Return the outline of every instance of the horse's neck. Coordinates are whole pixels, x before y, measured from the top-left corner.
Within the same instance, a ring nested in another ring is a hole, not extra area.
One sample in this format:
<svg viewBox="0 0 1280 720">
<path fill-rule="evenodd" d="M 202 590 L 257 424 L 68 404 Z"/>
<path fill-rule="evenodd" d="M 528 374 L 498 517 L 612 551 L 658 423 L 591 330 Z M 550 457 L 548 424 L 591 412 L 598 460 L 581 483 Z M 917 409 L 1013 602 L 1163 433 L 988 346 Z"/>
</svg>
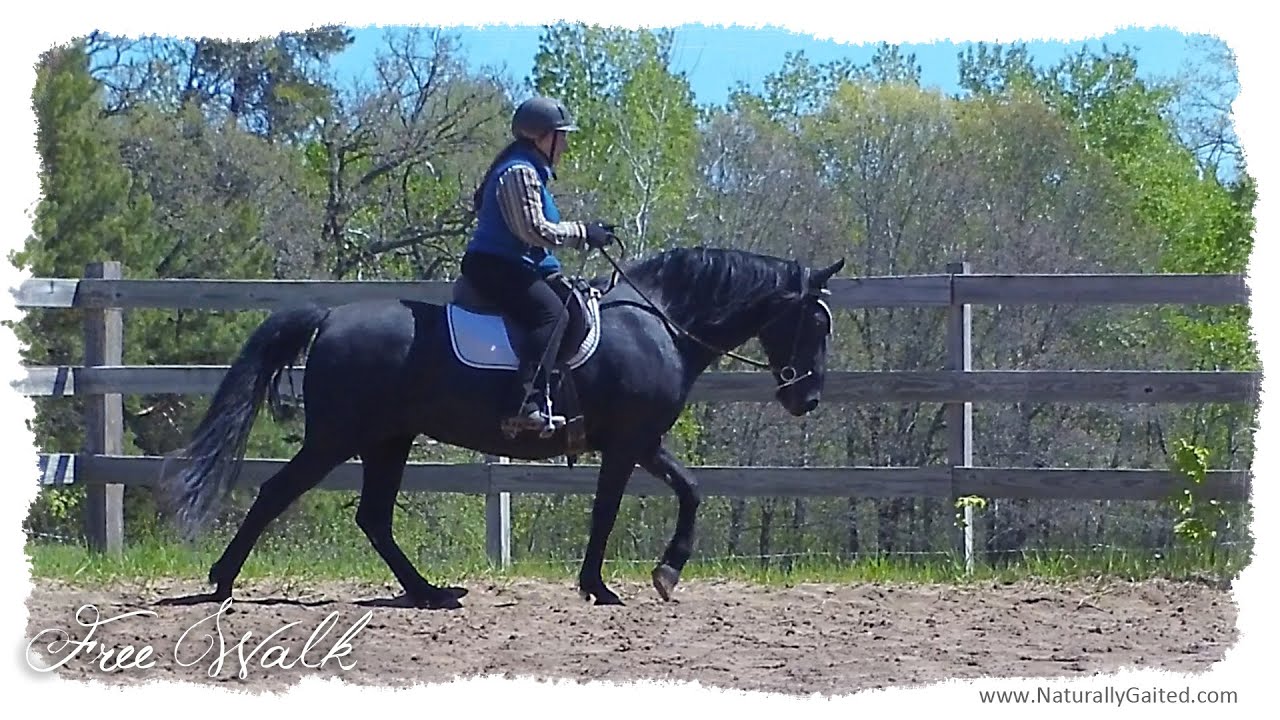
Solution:
<svg viewBox="0 0 1280 720">
<path fill-rule="evenodd" d="M 680 338 L 681 349 L 695 374 L 700 374 L 725 353 L 736 350 L 759 332 L 763 322 L 761 318 L 766 301 L 762 301 L 718 321 L 699 317 L 694 313 L 689 317 L 671 318 L 696 339 L 686 337 Z"/>
<path fill-rule="evenodd" d="M 620 299 L 625 297 L 645 306 L 649 305 L 645 298 L 653 301 L 676 326 L 676 341 L 688 369 L 695 378 L 719 357 L 738 348 L 758 333 L 766 321 L 775 298 L 766 296 L 747 302 L 739 302 L 737 309 L 727 312 L 722 308 L 701 306 L 684 298 L 664 297 L 664 287 L 652 278 L 636 278 L 637 287 L 624 287 L 621 283 L 609 294 Z"/>
</svg>

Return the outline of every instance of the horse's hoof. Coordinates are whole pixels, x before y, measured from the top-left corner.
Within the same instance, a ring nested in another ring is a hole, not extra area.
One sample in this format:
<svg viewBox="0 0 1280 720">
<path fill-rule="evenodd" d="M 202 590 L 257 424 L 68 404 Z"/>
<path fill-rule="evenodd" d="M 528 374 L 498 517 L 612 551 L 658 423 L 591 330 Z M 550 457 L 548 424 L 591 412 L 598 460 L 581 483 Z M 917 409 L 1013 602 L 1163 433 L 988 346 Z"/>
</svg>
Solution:
<svg viewBox="0 0 1280 720">
<path fill-rule="evenodd" d="M 655 568 L 651 573 L 653 584 L 655 589 L 664 601 L 671 601 L 671 597 L 674 589 L 679 581 L 679 571 L 664 563 Z"/>
<path fill-rule="evenodd" d="M 625 605 L 618 596 L 606 587 L 601 584 L 598 588 L 589 590 L 581 586 L 579 588 L 579 595 L 585 602 L 595 598 L 594 604 L 598 606 L 603 605 Z"/>
<path fill-rule="evenodd" d="M 625 606 L 625 604 L 617 595 L 610 591 L 606 590 L 601 593 L 596 595 L 596 599 L 594 605 L 599 606 Z"/>
<path fill-rule="evenodd" d="M 422 599 L 417 602 L 418 607 L 433 610 L 454 610 L 463 608 L 456 595 L 447 591 L 442 591 L 439 593 L 434 593 Z"/>
<path fill-rule="evenodd" d="M 453 610 L 462 608 L 459 598 L 465 595 L 466 591 L 461 588 L 433 588 L 423 592 L 410 594 L 408 598 L 415 607 L 434 610 Z"/>
<path fill-rule="evenodd" d="M 209 583 L 216 587 L 213 591 L 204 595 L 207 601 L 221 603 L 228 599 L 232 596 L 232 589 L 233 581 L 222 577 L 218 570 L 218 566 L 216 562 L 210 570 L 208 578 Z"/>
<path fill-rule="evenodd" d="M 221 573 L 219 572 L 220 562 L 216 562 L 211 565 L 208 575 L 208 582 L 212 585 L 219 585 L 221 581 Z"/>
</svg>

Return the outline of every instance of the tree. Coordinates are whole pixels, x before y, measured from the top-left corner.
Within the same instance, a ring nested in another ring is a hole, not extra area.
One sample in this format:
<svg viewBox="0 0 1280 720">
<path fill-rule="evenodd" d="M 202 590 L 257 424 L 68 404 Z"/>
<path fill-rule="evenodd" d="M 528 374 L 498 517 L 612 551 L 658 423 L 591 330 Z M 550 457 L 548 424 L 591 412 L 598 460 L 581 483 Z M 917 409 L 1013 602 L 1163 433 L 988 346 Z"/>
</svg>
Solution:
<svg viewBox="0 0 1280 720">
<path fill-rule="evenodd" d="M 741 84 L 731 94 L 730 105 L 741 107 L 745 104 L 754 104 L 765 112 L 768 116 L 794 130 L 799 119 L 821 113 L 828 105 L 837 89 L 848 83 L 919 85 L 922 69 L 918 64 L 914 54 L 903 54 L 899 46 L 881 42 L 870 61 L 864 65 L 857 65 L 846 58 L 815 66 L 802 51 L 786 54 L 781 68 L 764 79 L 762 92 L 758 97 Z"/>
<path fill-rule="evenodd" d="M 37 124 L 37 149 L 42 161 L 40 173 L 41 199 L 36 208 L 32 234 L 24 247 L 9 259 L 39 277 L 80 277 L 87 263 L 97 260 L 121 260 L 151 251 L 157 240 L 149 221 L 150 199 L 120 163 L 116 128 L 101 114 L 102 88 L 88 73 L 88 57 L 81 41 L 51 49 L 40 57 L 32 98 Z M 15 329 L 24 345 L 23 362 L 33 365 L 79 365 L 83 357 L 81 312 L 32 309 Z M 37 445 L 49 452 L 79 452 L 84 434 L 81 398 L 37 398 L 34 424 Z M 82 490 L 76 488 L 69 491 L 44 490 L 32 512 L 32 526 L 38 531 L 59 530 L 59 523 L 71 520 Z"/>
<path fill-rule="evenodd" d="M 1233 115 L 1231 105 L 1239 91 L 1235 54 L 1224 41 L 1210 36 L 1193 36 L 1187 40 L 1188 48 L 1193 51 L 1195 58 L 1187 61 L 1171 83 L 1175 90 L 1173 117 L 1181 141 L 1197 158 L 1203 171 L 1217 176 L 1222 184 L 1229 185 L 1238 179 L 1245 166 L 1244 155 L 1232 123 Z"/>
<path fill-rule="evenodd" d="M 338 26 L 320 26 L 300 32 L 289 32 L 245 42 L 203 37 L 191 40 L 149 38 L 142 40 L 119 38 L 95 31 L 86 41 L 95 60 L 94 73 L 110 90 L 107 104 L 111 112 L 122 112 L 146 102 L 172 111 L 193 104 L 215 124 L 229 119 L 242 129 L 275 142 L 296 142 L 310 135 L 316 118 L 325 115 L 334 92 L 324 77 L 328 61 L 354 41 L 348 29 Z"/>
<path fill-rule="evenodd" d="M 474 219 L 469 194 L 495 151 L 500 148 L 510 110 L 501 85 L 491 78 L 473 76 L 467 71 L 454 39 L 437 32 L 428 34 L 414 30 L 388 38 L 387 50 L 376 61 L 378 80 L 375 87 L 360 87 L 337 98 L 331 112 L 318 123 L 317 138 L 306 147 L 306 158 L 322 199 L 323 212 L 312 270 L 337 278 L 391 276 L 433 278 L 456 266 Z"/>
<path fill-rule="evenodd" d="M 1252 181 L 1245 175 L 1234 188 L 1224 187 L 1215 174 L 1203 173 L 1193 150 L 1182 143 L 1171 110 L 1177 98 L 1177 87 L 1169 82 L 1149 86 L 1138 77 L 1136 62 L 1126 53 L 1093 56 L 1083 53 L 1064 62 L 1058 75 L 1071 79 L 1066 88 L 1055 90 L 1062 112 L 1083 126 L 1087 141 L 1111 162 L 1119 178 L 1135 190 L 1137 219 L 1154 230 L 1159 240 L 1159 268 L 1161 272 L 1244 273 L 1252 244 Z M 1162 308 L 1150 316 L 1159 322 L 1151 332 L 1172 335 L 1166 343 L 1178 351 L 1174 361 L 1190 369 L 1257 369 L 1257 358 L 1248 329 L 1249 307 L 1188 307 Z M 1220 457 L 1233 457 L 1241 448 L 1234 432 L 1250 425 L 1245 408 L 1203 407 L 1184 413 L 1175 426 L 1160 431 L 1188 436 L 1198 444 L 1206 444 Z"/>
<path fill-rule="evenodd" d="M 121 161 L 152 200 L 151 219 L 158 241 L 148 251 L 123 258 L 130 278 L 271 278 L 279 275 L 279 262 L 306 231 L 316 215 L 295 189 L 302 172 L 289 151 L 227 122 L 210 124 L 192 102 L 176 113 L 142 105 L 121 116 Z M 130 364 L 227 364 L 264 314 L 258 312 L 179 311 L 160 309 L 139 309 L 125 312 L 125 361 Z M 180 446 L 206 406 L 199 396 L 156 395 L 126 398 L 126 424 L 139 448 L 147 454 L 162 454 Z M 273 455 L 283 452 L 278 430 L 265 423 L 255 428 L 253 451 Z"/>
<path fill-rule="evenodd" d="M 95 260 L 127 260 L 153 252 L 159 241 L 150 223 L 151 199 L 120 162 L 117 127 L 102 115 L 102 87 L 88 74 L 88 58 L 81 41 L 47 51 L 38 63 L 33 102 L 37 123 L 37 147 L 42 161 L 40 175 L 42 197 L 36 209 L 32 235 L 23 249 L 12 256 L 11 261 L 40 277 L 80 277 L 86 264 Z M 19 337 L 28 345 L 23 361 L 39 365 L 75 365 L 82 361 L 81 317 L 78 312 L 33 310 L 19 326 Z M 37 401 L 37 442 L 60 451 L 77 451 L 83 432 L 78 419 L 79 402 L 53 399 Z"/>
<path fill-rule="evenodd" d="M 671 33 L 562 24 L 546 28 L 535 61 L 531 83 L 537 93 L 559 98 L 572 110 L 582 130 L 575 134 L 559 175 L 577 197 L 565 206 L 623 223 L 632 255 L 644 255 L 657 239 L 660 243 L 687 219 L 684 209 L 693 191 L 694 161 L 697 143 L 697 114 L 688 80 L 670 69 Z"/>
<path fill-rule="evenodd" d="M 1175 111 L 1181 98 L 1198 109 L 1201 137 L 1223 139 L 1222 152 L 1229 152 L 1228 119 L 1199 98 L 1186 94 L 1197 85 L 1143 80 L 1134 57 L 1127 51 L 1082 51 L 1047 69 L 1032 68 L 1023 49 L 1016 46 L 1006 51 L 980 49 L 962 60 L 962 74 L 972 92 L 1004 102 L 1020 93 L 1035 93 L 1074 130 L 1087 161 L 1101 164 L 1119 183 L 1091 206 L 1128 217 L 1108 234 L 1115 247 L 1103 272 L 1115 270 L 1206 273 L 1244 272 L 1252 239 L 1252 189 L 1247 176 L 1233 187 L 1225 186 L 1196 159 L 1197 145 L 1188 146 L 1190 123 L 1179 125 Z M 1248 334 L 1248 307 L 1169 307 L 1100 315 L 1070 333 L 1082 347 L 1090 347 L 1113 363 L 1143 362 L 1154 369 L 1253 369 L 1257 360 Z M 1095 429 L 1081 437 L 1096 437 L 1110 431 L 1115 438 L 1110 463 L 1163 465 L 1171 447 L 1168 438 L 1180 435 L 1211 446 L 1231 465 L 1248 463 L 1249 409 L 1207 405 L 1186 411 L 1141 414 L 1131 409 L 1122 421 L 1080 408 L 1080 426 Z M 1084 462 L 1098 462 L 1097 451 Z M 1079 354 L 1063 356 L 1081 362 Z"/>
</svg>

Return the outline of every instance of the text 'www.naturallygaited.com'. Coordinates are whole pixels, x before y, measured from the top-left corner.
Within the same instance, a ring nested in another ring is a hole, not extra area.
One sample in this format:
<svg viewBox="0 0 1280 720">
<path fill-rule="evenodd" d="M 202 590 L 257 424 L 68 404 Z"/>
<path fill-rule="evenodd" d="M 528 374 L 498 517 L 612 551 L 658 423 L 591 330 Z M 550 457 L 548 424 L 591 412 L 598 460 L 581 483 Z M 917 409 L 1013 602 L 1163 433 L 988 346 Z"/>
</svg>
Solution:
<svg viewBox="0 0 1280 720">
<path fill-rule="evenodd" d="M 1136 687 L 1118 688 L 1109 686 L 1101 689 L 1056 689 L 1045 687 L 1036 688 L 1035 692 L 1027 690 L 978 690 L 981 703 L 1010 704 L 1084 704 L 1120 706 L 1146 704 L 1234 704 L 1238 702 L 1237 691 L 1197 690 L 1186 688 L 1177 691 L 1158 688 L 1144 688 Z"/>
</svg>

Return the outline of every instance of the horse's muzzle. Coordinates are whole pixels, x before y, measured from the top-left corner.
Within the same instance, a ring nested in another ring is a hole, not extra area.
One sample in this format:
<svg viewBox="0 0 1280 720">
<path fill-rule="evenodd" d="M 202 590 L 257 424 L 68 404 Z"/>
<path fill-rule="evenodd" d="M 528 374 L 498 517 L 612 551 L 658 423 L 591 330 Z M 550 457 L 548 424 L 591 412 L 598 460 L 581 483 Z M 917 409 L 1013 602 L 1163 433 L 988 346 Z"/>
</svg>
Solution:
<svg viewBox="0 0 1280 720">
<path fill-rule="evenodd" d="M 801 417 L 815 410 L 819 404 L 818 398 L 810 398 L 801 403 L 783 403 L 789 413 L 795 417 Z"/>
</svg>

